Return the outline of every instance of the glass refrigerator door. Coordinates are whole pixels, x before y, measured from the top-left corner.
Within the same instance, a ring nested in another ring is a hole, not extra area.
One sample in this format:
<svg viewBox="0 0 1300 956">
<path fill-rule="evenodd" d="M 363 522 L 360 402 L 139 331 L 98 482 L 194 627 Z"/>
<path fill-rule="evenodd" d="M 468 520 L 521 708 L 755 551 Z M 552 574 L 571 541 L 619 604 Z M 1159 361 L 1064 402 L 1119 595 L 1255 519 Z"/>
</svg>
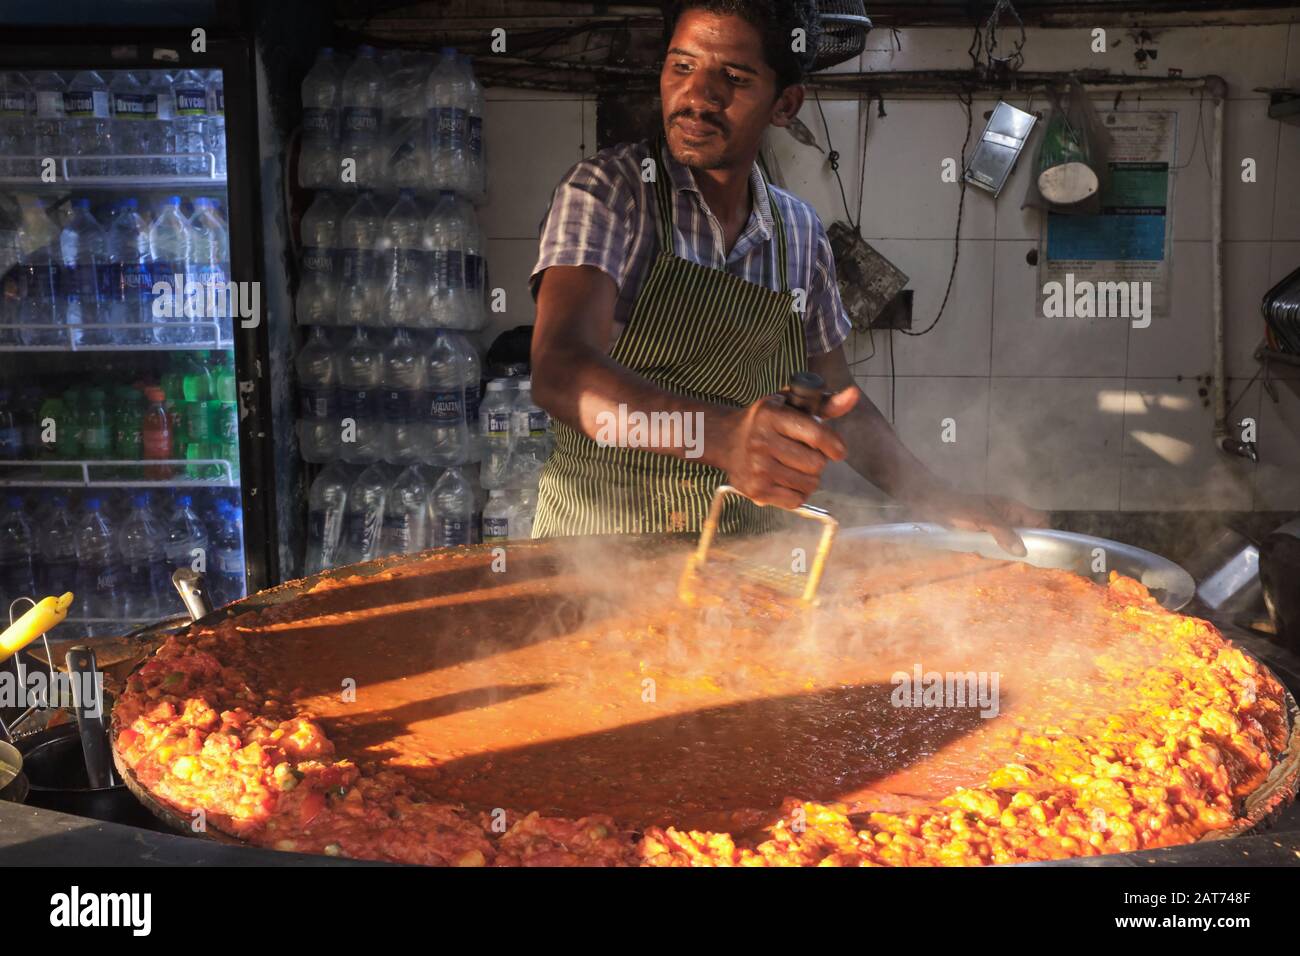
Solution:
<svg viewBox="0 0 1300 956">
<path fill-rule="evenodd" d="M 179 68 L 122 70 L 0 69 L 0 595 L 6 612 L 16 599 L 72 591 L 76 597 L 68 620 L 53 632 L 55 639 L 121 634 L 184 609 L 169 577 L 181 565 L 205 573 L 215 605 L 244 596 L 245 585 L 233 317 L 238 315 L 238 291 L 230 276 L 223 71 Z"/>
</svg>

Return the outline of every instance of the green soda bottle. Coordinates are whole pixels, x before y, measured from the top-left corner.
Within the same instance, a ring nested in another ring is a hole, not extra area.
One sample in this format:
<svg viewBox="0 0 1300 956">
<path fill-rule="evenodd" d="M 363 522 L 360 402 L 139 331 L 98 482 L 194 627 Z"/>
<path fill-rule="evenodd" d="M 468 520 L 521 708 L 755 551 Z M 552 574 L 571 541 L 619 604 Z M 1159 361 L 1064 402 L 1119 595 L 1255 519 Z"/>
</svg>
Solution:
<svg viewBox="0 0 1300 956">
<path fill-rule="evenodd" d="M 218 356 L 216 368 L 213 375 L 214 381 L 214 398 L 224 403 L 233 403 L 237 401 L 237 392 L 232 353 L 226 352 Z"/>
<path fill-rule="evenodd" d="M 105 391 L 97 388 L 88 392 L 82 419 L 82 453 L 86 460 L 104 460 L 110 456 L 112 447 L 110 418 L 106 403 Z"/>
<path fill-rule="evenodd" d="M 64 420 L 60 421 L 57 430 L 56 443 L 58 458 L 65 460 L 80 460 L 82 456 L 81 423 L 81 398 L 79 389 L 67 389 L 63 395 Z"/>
<path fill-rule="evenodd" d="M 208 367 L 209 351 L 199 351 L 184 357 L 183 386 L 183 396 L 186 401 L 205 401 L 211 398 L 213 393 L 213 385 L 211 373 Z"/>
</svg>

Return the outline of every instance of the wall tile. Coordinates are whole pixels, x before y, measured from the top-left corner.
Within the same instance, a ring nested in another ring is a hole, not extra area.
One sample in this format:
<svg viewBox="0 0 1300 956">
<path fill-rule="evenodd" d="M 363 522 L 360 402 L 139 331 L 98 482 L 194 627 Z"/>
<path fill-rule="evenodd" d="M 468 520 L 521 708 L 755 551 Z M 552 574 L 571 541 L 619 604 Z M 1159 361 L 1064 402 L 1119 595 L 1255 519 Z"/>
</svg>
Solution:
<svg viewBox="0 0 1300 956">
<path fill-rule="evenodd" d="M 540 222 L 548 206 L 555 187 L 565 172 L 582 157 L 580 147 L 583 142 L 583 105 L 578 98 L 518 101 L 490 101 L 486 104 L 484 122 L 484 149 L 490 165 L 488 204 L 479 211 L 480 226 L 487 238 L 536 239 Z"/>
<path fill-rule="evenodd" d="M 1212 365 L 1211 250 L 1210 242 L 1189 242 L 1175 241 L 1173 245 L 1170 273 L 1169 314 L 1163 317 L 1153 316 L 1150 326 L 1142 329 L 1131 328 L 1128 337 L 1128 375 L 1146 377 L 1194 376 L 1209 373 Z"/>
<path fill-rule="evenodd" d="M 942 316 L 934 330 L 920 337 L 894 333 L 894 362 L 898 375 L 988 375 L 994 242 L 963 241 L 961 245 L 953 287 Z M 874 240 L 871 245 L 909 276 L 908 288 L 913 289 L 913 328 L 919 331 L 936 319 L 952 267 L 953 247 L 952 240 Z M 888 332 L 875 332 L 874 337 L 877 350 L 874 358 L 855 367 L 859 374 L 889 374 Z M 870 354 L 870 346 L 865 336 L 859 337 L 857 359 Z"/>
<path fill-rule="evenodd" d="M 1249 510 L 1252 499 L 1251 483 L 1253 466 L 1248 460 L 1230 458 L 1215 448 L 1212 434 L 1213 412 L 1197 394 L 1197 383 L 1191 380 L 1153 379 L 1129 379 L 1123 401 L 1124 423 L 1122 509 L 1129 511 L 1158 510 Z"/>
<path fill-rule="evenodd" d="M 1273 261 L 1272 244 L 1265 242 L 1230 242 L 1225 244 L 1225 289 L 1224 296 L 1227 375 L 1231 378 L 1251 378 L 1260 367 L 1253 354 L 1264 339 L 1265 325 L 1261 312 L 1261 300 L 1276 280 L 1271 278 Z M 1300 369 L 1288 370 L 1300 378 Z M 1213 335 L 1207 322 L 1208 334 Z"/>
<path fill-rule="evenodd" d="M 1125 373 L 1126 353 L 1130 323 L 1117 319 L 1047 319 L 1042 317 L 1037 297 L 1039 269 L 1026 263 L 1026 254 L 1037 248 L 1036 244 L 1017 241 L 997 241 L 996 248 L 994 298 L 992 329 L 992 371 L 995 376 L 1121 376 Z"/>
<path fill-rule="evenodd" d="M 941 181 L 943 160 L 949 158 L 959 161 L 967 121 L 962 106 L 954 98 L 941 100 L 901 99 L 886 102 L 887 115 L 881 119 L 872 110 L 867 152 L 867 175 L 862 231 L 867 238 L 951 239 L 955 232 L 960 185 Z M 992 236 L 995 210 L 991 197 L 976 188 L 967 192 L 962 220 L 962 238 L 987 238 Z M 973 106 L 971 144 L 975 142 L 983 128 L 982 108 L 979 100 Z"/>
<path fill-rule="evenodd" d="M 489 239 L 486 243 L 489 288 L 505 289 L 507 310 L 502 313 L 488 313 L 488 326 L 481 335 L 482 343 L 486 348 L 499 333 L 523 324 L 532 324 L 535 319 L 535 308 L 530 294 L 528 281 L 531 271 L 537 260 L 537 240 L 517 239 Z"/>
<path fill-rule="evenodd" d="M 1277 388 L 1279 402 L 1275 404 L 1268 396 L 1264 396 L 1260 405 L 1258 443 L 1260 459 L 1256 476 L 1256 490 L 1254 506 L 1257 510 L 1300 510 L 1300 397 L 1294 384 L 1280 384 Z"/>
<path fill-rule="evenodd" d="M 1276 124 L 1279 135 L 1277 159 L 1277 187 L 1275 197 L 1276 205 L 1273 221 L 1273 240 L 1294 241 L 1300 240 L 1300 126 L 1290 122 L 1272 121 Z"/>
<path fill-rule="evenodd" d="M 1119 505 L 1122 429 L 1120 409 L 1124 387 L 1123 378 L 994 378 L 990 391 L 988 489 L 1014 497 L 1034 507 L 1046 509 L 1116 509 Z"/>
</svg>

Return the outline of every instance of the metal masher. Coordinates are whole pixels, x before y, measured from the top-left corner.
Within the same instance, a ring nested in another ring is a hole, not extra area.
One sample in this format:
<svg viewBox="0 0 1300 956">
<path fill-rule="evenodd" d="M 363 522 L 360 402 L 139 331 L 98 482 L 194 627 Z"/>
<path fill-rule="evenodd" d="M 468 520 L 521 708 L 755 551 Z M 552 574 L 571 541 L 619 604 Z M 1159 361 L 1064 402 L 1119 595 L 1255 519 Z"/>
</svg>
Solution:
<svg viewBox="0 0 1300 956">
<path fill-rule="evenodd" d="M 801 606 L 810 607 L 816 603 L 816 594 L 830 550 L 838 529 L 838 521 L 825 510 L 805 503 L 789 511 L 797 516 L 820 523 L 822 528 L 813 560 L 805 573 L 784 570 L 775 566 L 730 555 L 728 559 L 735 576 L 755 581 L 785 597 L 794 597 Z M 721 518 L 726 499 L 735 496 L 751 500 L 734 486 L 722 484 L 715 490 L 696 550 L 688 559 L 679 586 L 679 596 L 687 604 L 695 604 L 695 579 L 707 562 Z M 788 387 L 782 393 L 786 404 L 815 417 L 826 397 L 825 383 L 819 375 L 809 372 L 797 372 L 792 375 Z"/>
</svg>

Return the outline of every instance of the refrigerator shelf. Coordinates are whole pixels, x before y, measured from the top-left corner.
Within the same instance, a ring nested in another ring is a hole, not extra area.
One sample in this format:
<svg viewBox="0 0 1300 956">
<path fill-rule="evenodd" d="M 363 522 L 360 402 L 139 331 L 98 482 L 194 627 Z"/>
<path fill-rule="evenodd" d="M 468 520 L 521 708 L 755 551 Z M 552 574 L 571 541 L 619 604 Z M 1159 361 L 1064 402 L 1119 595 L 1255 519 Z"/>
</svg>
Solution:
<svg viewBox="0 0 1300 956">
<path fill-rule="evenodd" d="M 0 156 L 0 185 L 47 189 L 76 188 L 139 188 L 155 190 L 167 187 L 202 186 L 225 186 L 226 174 L 218 171 L 215 153 L 197 153 L 154 155 L 60 156 Z M 55 174 L 53 181 L 46 181 L 50 167 L 48 161 L 52 161 Z"/>
<path fill-rule="evenodd" d="M 8 461 L 0 462 L 0 487 L 127 488 L 215 487 L 220 488 L 237 487 L 239 483 L 230 462 L 223 459 L 161 459 L 146 461 L 118 460 L 84 460 Z M 184 474 L 184 470 L 199 467 L 219 467 L 222 474 L 214 478 L 191 477 Z M 145 477 L 146 470 L 159 467 L 172 467 L 181 473 L 164 479 Z M 135 469 L 139 474 L 103 475 L 103 469 Z M 37 477 L 27 478 L 14 474 L 12 468 L 36 470 Z M 42 475 L 40 469 L 59 472 L 61 477 Z"/>
<path fill-rule="evenodd" d="M 156 351 L 167 352 L 192 350 L 229 351 L 233 349 L 233 341 L 222 334 L 223 330 L 218 322 L 184 322 L 186 330 L 198 333 L 198 341 L 191 343 L 141 343 L 85 344 L 76 340 L 101 330 L 109 333 L 136 330 L 156 331 L 168 323 L 89 323 L 70 326 L 65 324 L 0 324 L 0 353 L 17 352 L 125 352 Z M 25 345 L 17 341 L 24 331 L 29 331 L 58 332 L 61 341 L 53 344 Z"/>
</svg>

